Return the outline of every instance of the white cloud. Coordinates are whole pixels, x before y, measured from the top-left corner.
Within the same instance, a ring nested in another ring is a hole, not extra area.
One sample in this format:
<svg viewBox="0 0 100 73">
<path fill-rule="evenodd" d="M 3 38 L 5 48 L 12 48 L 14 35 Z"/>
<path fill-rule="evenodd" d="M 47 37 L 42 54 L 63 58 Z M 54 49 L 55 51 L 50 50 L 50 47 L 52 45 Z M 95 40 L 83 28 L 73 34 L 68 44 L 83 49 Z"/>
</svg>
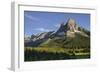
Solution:
<svg viewBox="0 0 100 73">
<path fill-rule="evenodd" d="M 34 29 L 34 30 L 42 32 L 49 32 L 50 30 L 49 29 L 41 28 L 38 28 Z"/>
<path fill-rule="evenodd" d="M 26 14 L 25 15 L 26 17 L 32 20 L 38 21 L 39 19 L 30 15 Z"/>
</svg>

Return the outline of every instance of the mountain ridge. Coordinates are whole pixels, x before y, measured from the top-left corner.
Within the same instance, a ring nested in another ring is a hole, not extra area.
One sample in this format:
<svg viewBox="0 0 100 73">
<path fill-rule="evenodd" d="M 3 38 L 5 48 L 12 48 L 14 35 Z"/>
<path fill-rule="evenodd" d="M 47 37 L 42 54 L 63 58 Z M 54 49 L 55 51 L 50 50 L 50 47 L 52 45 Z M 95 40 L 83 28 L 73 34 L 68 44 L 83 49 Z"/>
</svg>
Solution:
<svg viewBox="0 0 100 73">
<path fill-rule="evenodd" d="M 30 37 L 30 41 L 28 37 L 28 42 L 25 41 L 25 46 L 30 46 L 34 47 L 43 46 L 41 47 L 45 46 L 43 47 L 48 46 L 49 47 L 57 45 L 55 46 L 57 47 L 61 47 L 68 48 L 68 44 L 71 45 L 72 45 L 76 44 L 77 47 L 85 47 L 82 45 L 80 46 L 81 45 L 77 45 L 82 43 L 83 44 L 85 43 L 87 46 L 87 47 L 91 47 L 89 46 L 90 40 L 90 31 L 86 30 L 86 29 L 81 27 L 77 24 L 75 20 L 70 18 L 65 24 L 63 22 L 56 32 L 53 31 L 40 33 L 39 35 L 34 35 L 34 34 Z M 75 47 L 74 45 L 73 47 Z M 75 40 L 76 39 L 78 40 Z M 64 45 L 61 45 L 62 44 Z"/>
</svg>

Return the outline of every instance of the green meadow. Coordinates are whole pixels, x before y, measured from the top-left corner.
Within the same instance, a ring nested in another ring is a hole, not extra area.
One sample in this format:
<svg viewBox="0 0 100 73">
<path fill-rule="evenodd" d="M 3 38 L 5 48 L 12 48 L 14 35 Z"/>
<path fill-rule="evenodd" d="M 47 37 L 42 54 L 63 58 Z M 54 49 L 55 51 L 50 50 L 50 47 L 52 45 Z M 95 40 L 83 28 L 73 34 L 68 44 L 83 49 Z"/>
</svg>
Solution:
<svg viewBox="0 0 100 73">
<path fill-rule="evenodd" d="M 90 58 L 90 51 L 91 50 L 87 49 L 82 48 L 84 49 L 78 49 L 76 48 L 72 49 L 68 48 L 70 49 L 66 48 L 68 49 L 64 48 L 53 48 L 49 47 L 51 48 L 47 47 L 33 47 L 35 48 L 31 47 L 25 47 L 25 52 L 24 50 L 25 54 L 24 59 L 26 61 L 35 61 L 50 60 L 60 60 L 64 59 L 62 60 L 67 59 L 83 59 Z"/>
</svg>

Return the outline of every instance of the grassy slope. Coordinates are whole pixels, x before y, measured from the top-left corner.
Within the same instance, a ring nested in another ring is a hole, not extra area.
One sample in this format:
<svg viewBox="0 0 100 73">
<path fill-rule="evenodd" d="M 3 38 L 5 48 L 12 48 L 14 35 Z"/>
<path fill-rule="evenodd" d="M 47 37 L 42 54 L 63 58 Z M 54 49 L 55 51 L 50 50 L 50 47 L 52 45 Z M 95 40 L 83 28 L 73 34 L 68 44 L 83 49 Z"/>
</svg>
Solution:
<svg viewBox="0 0 100 73">
<path fill-rule="evenodd" d="M 41 44 L 40 45 L 40 46 L 45 47 L 55 47 L 60 48 L 58 47 L 63 48 L 67 48 L 65 49 L 70 48 L 71 49 L 76 48 L 80 48 L 78 49 L 83 48 L 90 48 L 90 38 L 89 37 L 85 37 L 78 34 L 76 34 L 76 37 L 72 38 L 68 37 L 66 38 L 62 37 L 64 38 L 55 39 L 57 38 L 49 39 L 45 42 Z"/>
</svg>

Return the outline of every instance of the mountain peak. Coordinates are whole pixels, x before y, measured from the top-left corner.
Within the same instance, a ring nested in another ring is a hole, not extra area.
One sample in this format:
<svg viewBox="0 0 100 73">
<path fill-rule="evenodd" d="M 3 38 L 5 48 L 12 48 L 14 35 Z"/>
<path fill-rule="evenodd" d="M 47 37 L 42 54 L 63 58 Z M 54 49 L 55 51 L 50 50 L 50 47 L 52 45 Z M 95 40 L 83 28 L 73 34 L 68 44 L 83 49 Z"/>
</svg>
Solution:
<svg viewBox="0 0 100 73">
<path fill-rule="evenodd" d="M 59 28 L 56 33 L 56 35 L 61 37 L 64 36 L 65 36 L 66 29 L 64 23 L 61 23 L 60 27 Z"/>
<path fill-rule="evenodd" d="M 67 23 L 66 26 L 67 26 L 67 30 L 72 31 L 70 32 L 75 32 L 77 30 L 76 27 L 76 21 L 75 20 L 70 18 Z"/>
<path fill-rule="evenodd" d="M 56 35 L 59 36 L 63 37 L 64 36 L 71 37 L 75 37 L 76 35 L 77 34 L 78 34 L 88 37 L 88 35 L 84 33 L 81 29 L 83 29 L 79 26 L 78 26 L 75 20 L 71 18 L 69 18 L 67 22 L 65 23 L 67 24 L 62 23 L 59 29 L 57 30 Z"/>
</svg>

